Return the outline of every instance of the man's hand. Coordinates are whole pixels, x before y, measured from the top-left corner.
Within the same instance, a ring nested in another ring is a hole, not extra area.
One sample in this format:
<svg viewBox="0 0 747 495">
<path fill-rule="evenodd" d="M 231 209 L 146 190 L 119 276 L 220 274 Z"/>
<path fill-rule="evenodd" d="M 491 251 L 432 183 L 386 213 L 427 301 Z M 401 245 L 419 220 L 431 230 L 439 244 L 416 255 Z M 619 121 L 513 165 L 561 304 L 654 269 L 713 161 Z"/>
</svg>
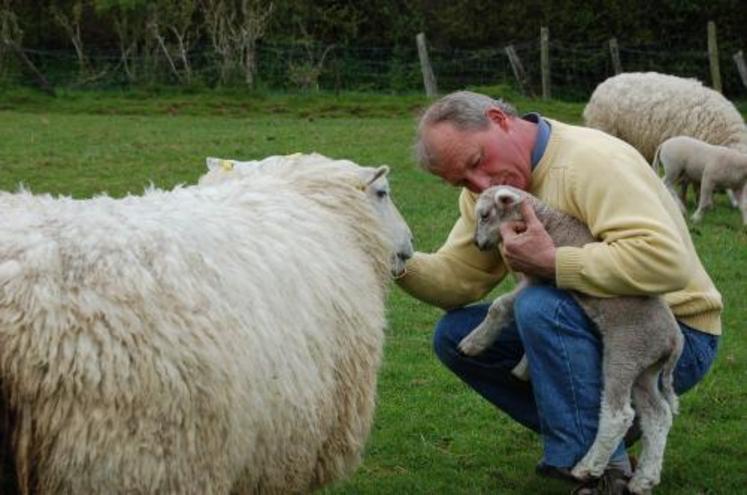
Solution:
<svg viewBox="0 0 747 495">
<path fill-rule="evenodd" d="M 551 238 L 544 227 L 538 219 L 532 207 L 525 201 L 520 206 L 524 222 L 507 222 L 500 226 L 500 232 L 503 240 L 502 245 L 502 251 L 504 258 L 512 270 L 520 272 L 530 276 L 534 276 L 555 281 L 555 260 L 556 248 Z"/>
</svg>

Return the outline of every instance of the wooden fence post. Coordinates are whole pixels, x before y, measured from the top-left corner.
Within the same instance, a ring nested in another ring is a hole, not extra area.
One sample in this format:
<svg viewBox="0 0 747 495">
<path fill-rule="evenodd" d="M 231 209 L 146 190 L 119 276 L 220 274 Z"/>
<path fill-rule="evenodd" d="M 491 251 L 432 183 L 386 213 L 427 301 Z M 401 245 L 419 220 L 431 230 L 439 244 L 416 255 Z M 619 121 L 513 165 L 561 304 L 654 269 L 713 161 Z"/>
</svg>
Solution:
<svg viewBox="0 0 747 495">
<path fill-rule="evenodd" d="M 508 57 L 515 77 L 519 85 L 521 93 L 529 97 L 529 88 L 528 79 L 521 62 L 517 54 L 513 45 L 507 45 L 504 49 Z"/>
<path fill-rule="evenodd" d="M 546 27 L 541 27 L 540 33 L 541 51 L 541 63 L 542 85 L 542 99 L 550 99 L 551 95 L 550 82 L 550 73 L 549 50 L 549 29 Z"/>
<path fill-rule="evenodd" d="M 437 95 L 437 84 L 429 59 L 427 48 L 425 35 L 421 32 L 416 35 L 416 39 L 418 51 L 426 94 L 429 98 Z"/>
<path fill-rule="evenodd" d="M 733 55 L 733 59 L 737 67 L 743 85 L 747 88 L 747 67 L 742 50 L 740 50 Z"/>
<path fill-rule="evenodd" d="M 716 27 L 715 22 L 709 20 L 707 25 L 708 45 L 708 51 L 712 83 L 713 88 L 718 92 L 722 92 L 721 78 L 720 73 L 718 54 L 717 38 L 716 33 Z"/>
<path fill-rule="evenodd" d="M 609 47 L 613 69 L 615 75 L 622 73 L 622 68 L 620 59 L 619 50 L 617 39 L 614 37 L 609 40 Z"/>
</svg>

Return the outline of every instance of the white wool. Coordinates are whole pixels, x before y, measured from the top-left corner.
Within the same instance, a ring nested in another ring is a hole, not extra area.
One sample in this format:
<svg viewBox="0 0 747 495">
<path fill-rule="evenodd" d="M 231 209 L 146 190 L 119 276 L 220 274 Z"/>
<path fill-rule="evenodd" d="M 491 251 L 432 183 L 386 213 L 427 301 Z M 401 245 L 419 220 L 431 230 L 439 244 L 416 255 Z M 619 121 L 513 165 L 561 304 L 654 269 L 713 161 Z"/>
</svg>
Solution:
<svg viewBox="0 0 747 495">
<path fill-rule="evenodd" d="M 249 177 L 166 191 L 151 189 L 142 196 L 81 200 L 43 195 L 0 193 L 0 371 L 7 416 L 12 417 L 12 446 L 22 493 L 302 493 L 345 475 L 357 465 L 371 423 L 385 326 L 384 306 L 391 248 L 356 182 L 360 168 L 327 160 L 317 166 L 270 167 Z"/>
<path fill-rule="evenodd" d="M 704 86 L 698 80 L 651 72 L 641 73 L 624 73 L 609 78 L 597 86 L 583 112 L 584 125 L 600 129 L 631 144 L 650 162 L 659 144 L 671 137 L 681 135 L 693 137 L 711 144 L 724 146 L 747 152 L 747 128 L 741 115 L 730 101 L 721 94 Z"/>
</svg>

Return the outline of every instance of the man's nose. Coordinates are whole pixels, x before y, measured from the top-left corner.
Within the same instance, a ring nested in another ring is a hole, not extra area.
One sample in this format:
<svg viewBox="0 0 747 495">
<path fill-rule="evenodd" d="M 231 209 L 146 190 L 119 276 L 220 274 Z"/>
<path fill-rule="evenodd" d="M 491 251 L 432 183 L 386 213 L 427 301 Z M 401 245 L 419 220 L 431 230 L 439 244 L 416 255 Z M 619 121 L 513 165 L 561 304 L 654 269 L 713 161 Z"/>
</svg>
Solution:
<svg viewBox="0 0 747 495">
<path fill-rule="evenodd" d="M 488 176 L 482 175 L 475 175 L 468 178 L 468 184 L 467 186 L 469 190 L 476 193 L 480 193 L 486 189 L 490 187 L 490 180 Z"/>
</svg>

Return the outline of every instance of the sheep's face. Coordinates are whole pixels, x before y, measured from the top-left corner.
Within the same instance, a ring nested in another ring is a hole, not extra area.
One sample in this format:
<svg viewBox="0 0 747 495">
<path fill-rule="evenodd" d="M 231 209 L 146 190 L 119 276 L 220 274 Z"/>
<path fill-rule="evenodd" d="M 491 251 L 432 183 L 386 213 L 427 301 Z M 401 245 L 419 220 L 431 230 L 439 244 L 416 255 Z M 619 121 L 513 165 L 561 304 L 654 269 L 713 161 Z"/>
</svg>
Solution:
<svg viewBox="0 0 747 495">
<path fill-rule="evenodd" d="M 402 276 L 405 271 L 405 263 L 413 254 L 412 234 L 409 227 L 392 201 L 389 184 L 386 177 L 389 172 L 389 167 L 384 165 L 374 169 L 364 167 L 363 170 L 366 195 L 384 226 L 394 248 L 391 264 L 391 272 L 394 277 Z"/>
<path fill-rule="evenodd" d="M 484 250 L 494 248 L 501 242 L 500 225 L 508 221 L 523 221 L 520 209 L 520 203 L 526 199 L 526 192 L 510 186 L 495 186 L 485 190 L 478 198 L 475 209 L 476 225 L 474 240 L 479 249 Z"/>
</svg>

